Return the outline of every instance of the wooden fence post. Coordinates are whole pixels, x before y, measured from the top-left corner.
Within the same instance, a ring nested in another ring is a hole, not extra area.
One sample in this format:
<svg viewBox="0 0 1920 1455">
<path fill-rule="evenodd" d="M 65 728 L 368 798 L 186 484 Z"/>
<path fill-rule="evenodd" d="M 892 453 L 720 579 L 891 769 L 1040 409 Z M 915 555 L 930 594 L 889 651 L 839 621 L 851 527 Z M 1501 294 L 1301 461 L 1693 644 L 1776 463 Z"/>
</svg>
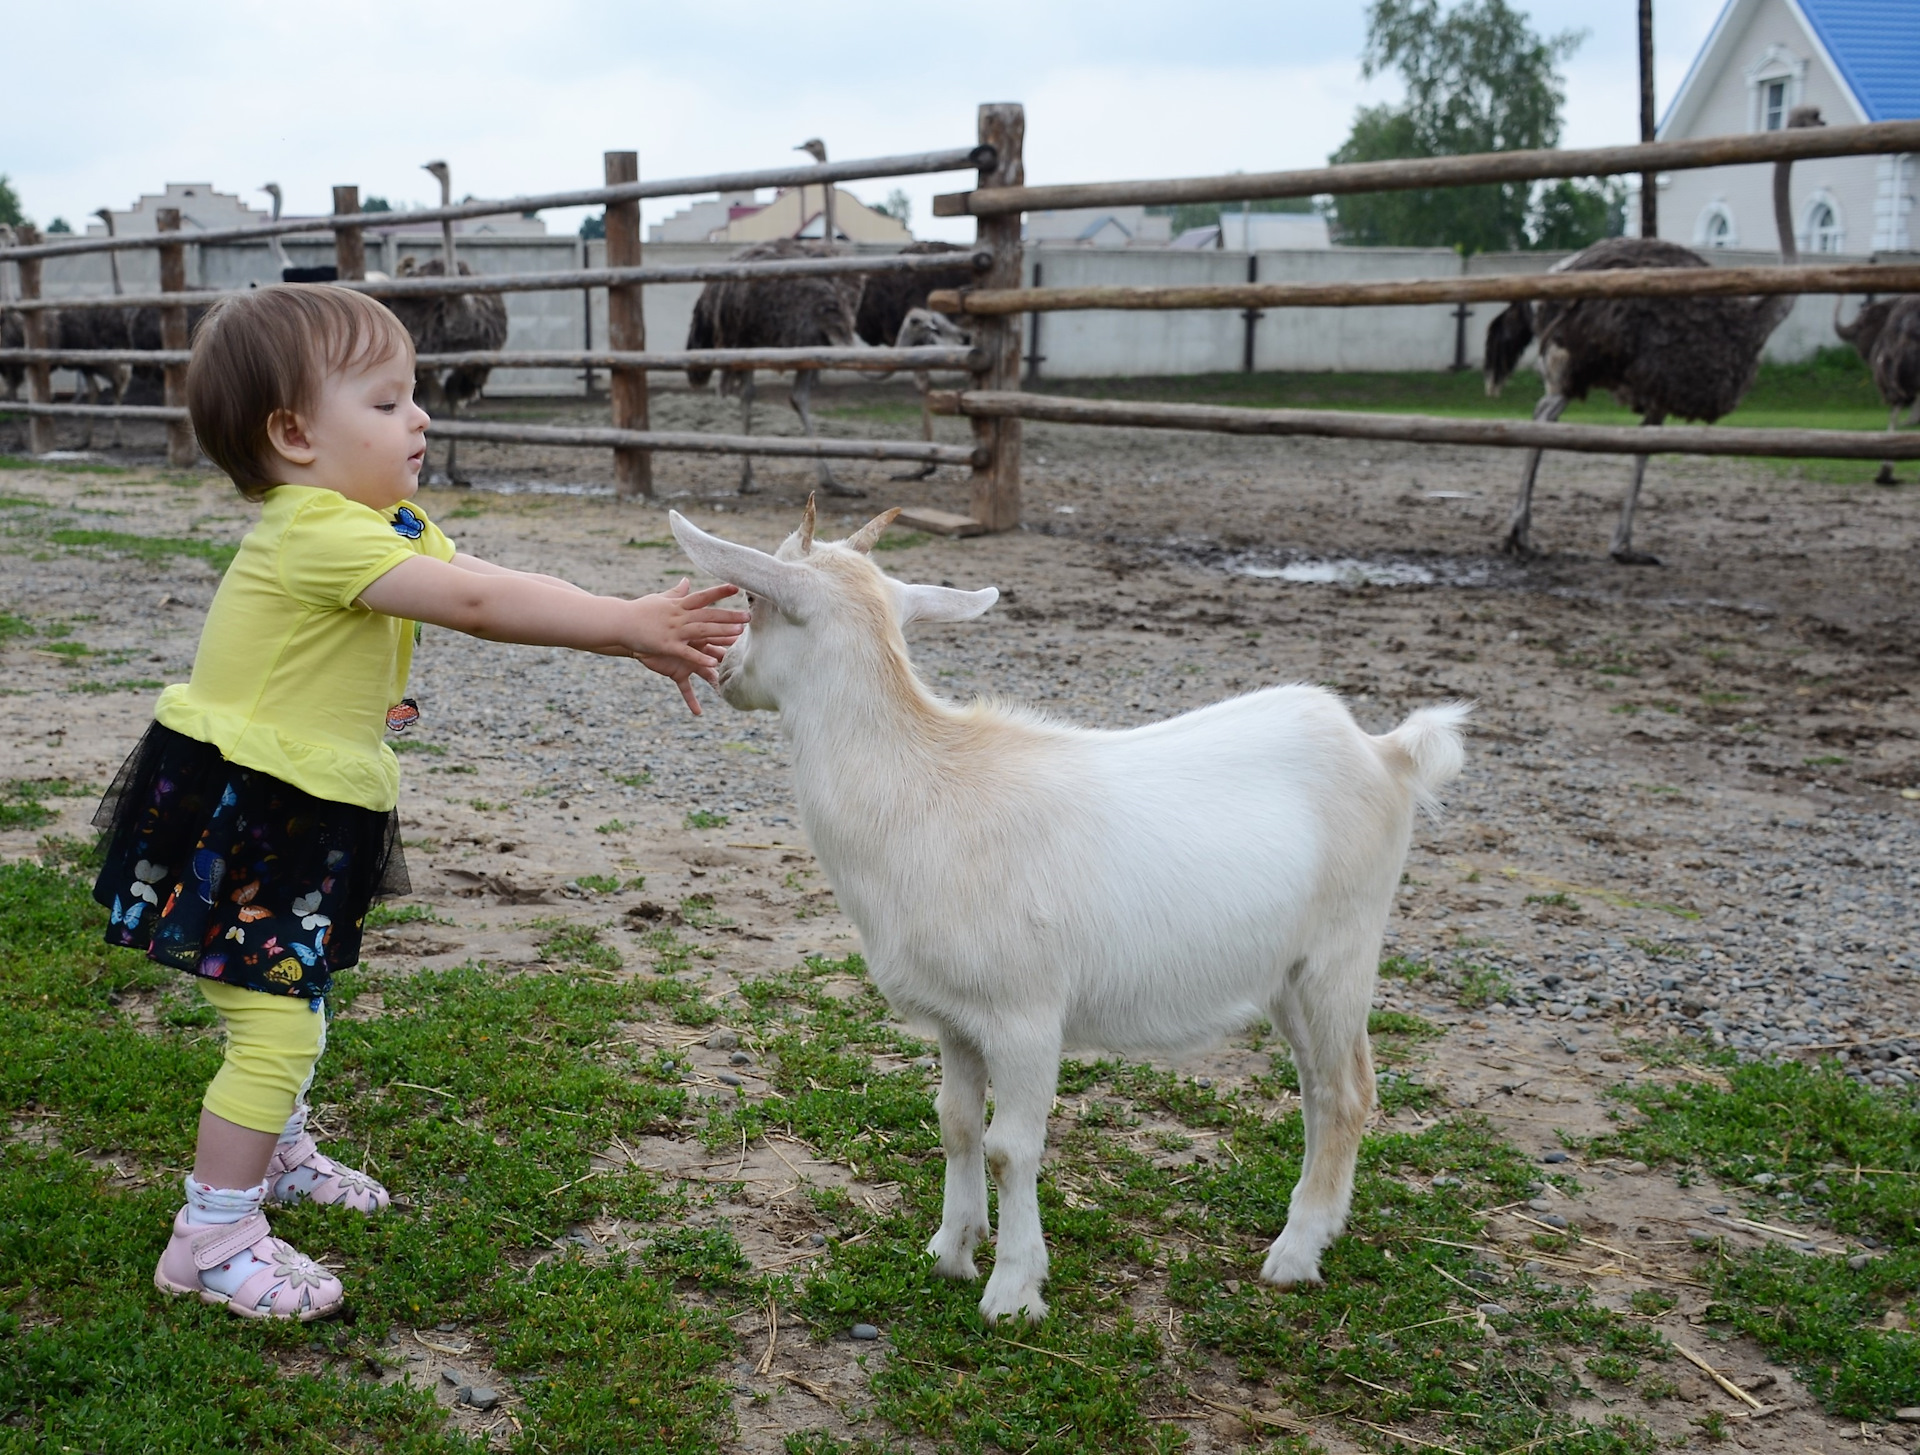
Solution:
<svg viewBox="0 0 1920 1455">
<path fill-rule="evenodd" d="M 29 416 L 28 428 L 29 452 L 36 455 L 49 453 L 56 448 L 56 419 L 51 416 Z M 22 312 L 24 343 L 27 348 L 42 349 L 50 347 L 48 332 L 49 314 L 37 310 Z M 27 365 L 28 397 L 32 403 L 48 404 L 52 403 L 51 366 L 45 363 Z M 42 292 L 42 259 L 22 258 L 17 263 L 21 299 L 38 299 Z M 42 238 L 34 224 L 22 223 L 17 230 L 18 243 L 28 246 L 38 244 Z"/>
<path fill-rule="evenodd" d="M 335 243 L 337 276 L 340 281 L 364 280 L 366 273 L 366 257 L 363 230 L 358 227 L 340 227 L 335 229 Z M 332 192 L 332 207 L 335 214 L 357 213 L 360 209 L 358 185 L 334 186 Z"/>
<path fill-rule="evenodd" d="M 160 289 L 164 292 L 186 292 L 185 243 L 175 242 L 159 247 Z M 167 451 L 169 466 L 192 467 L 198 456 L 191 424 L 185 421 L 169 421 L 167 425 Z M 188 313 L 184 306 L 169 306 L 161 310 L 162 348 L 169 350 L 186 350 L 189 345 Z M 186 365 L 168 363 L 163 371 L 165 405 L 183 409 L 186 404 Z M 164 233 L 179 233 L 182 213 L 176 208 L 161 208 L 156 211 L 156 229 Z"/>
<path fill-rule="evenodd" d="M 1021 518 L 1021 424 L 1019 420 L 974 418 L 972 425 L 975 443 L 989 451 L 986 465 L 974 467 L 971 485 L 971 515 L 991 532 L 1012 529 Z M 978 174 L 978 187 L 1024 186 L 1024 108 L 1017 103 L 989 103 L 978 108 L 978 141 L 995 149 L 995 166 Z M 972 325 L 973 345 L 985 353 L 986 365 L 973 387 L 989 390 L 1018 390 L 1021 378 L 1021 320 L 1018 314 L 976 318 Z M 1023 278 L 1022 216 L 1016 212 L 977 220 L 977 246 L 991 248 L 994 262 L 978 283 L 983 288 L 1018 287 Z"/>
<path fill-rule="evenodd" d="M 608 288 L 608 348 L 615 351 L 641 351 L 646 348 L 641 286 L 625 285 Z M 645 430 L 649 428 L 647 372 L 618 365 L 609 368 L 612 425 L 619 429 Z M 634 266 L 641 264 L 640 209 L 637 199 L 621 203 L 609 203 L 605 209 L 605 263 L 608 268 Z M 616 494 L 622 497 L 654 495 L 650 451 L 617 447 L 614 452 Z M 637 153 L 608 151 L 605 155 L 605 184 L 610 187 L 638 181 Z"/>
</svg>

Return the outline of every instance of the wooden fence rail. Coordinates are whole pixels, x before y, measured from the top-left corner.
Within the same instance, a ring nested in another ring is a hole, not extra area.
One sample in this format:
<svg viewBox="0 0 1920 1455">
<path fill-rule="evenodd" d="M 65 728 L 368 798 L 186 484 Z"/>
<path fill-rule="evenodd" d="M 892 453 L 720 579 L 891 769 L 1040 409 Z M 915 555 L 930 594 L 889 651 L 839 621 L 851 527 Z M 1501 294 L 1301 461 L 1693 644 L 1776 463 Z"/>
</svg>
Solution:
<svg viewBox="0 0 1920 1455">
<path fill-rule="evenodd" d="M 674 370 L 692 368 L 789 370 L 801 367 L 876 372 L 922 369 L 979 371 L 984 356 L 973 347 L 909 347 L 707 349 L 627 352 L 610 350 L 504 350 L 418 354 L 415 361 L 423 367 L 555 368 L 610 367 Z M 185 364 L 191 351 L 120 349 L 88 350 L 0 348 L 0 364 L 101 365 L 146 365 Z"/>
<path fill-rule="evenodd" d="M 538 425 L 439 419 L 428 428 L 429 438 L 674 453 L 746 455 L 809 459 L 822 458 L 982 466 L 988 462 L 988 453 L 979 447 L 910 441 L 747 435 Z M 188 410 L 177 406 L 124 406 L 0 401 L 0 415 L 15 414 L 37 418 L 136 419 L 181 426 L 188 424 Z"/>
<path fill-rule="evenodd" d="M 1681 170 L 1764 162 L 1920 151 L 1920 121 L 1895 121 L 1856 126 L 1832 126 L 1591 149 L 1547 149 L 1361 163 L 1269 173 L 1046 186 L 981 186 L 969 192 L 935 196 L 934 216 L 1000 216 L 1035 210 L 1142 204 L 1164 205 L 1332 195 Z"/>
<path fill-rule="evenodd" d="M 337 285 L 380 298 L 572 290 L 715 281 L 748 281 L 820 276 L 937 273 L 968 265 L 984 273 L 993 262 L 990 251 L 969 253 L 904 254 L 734 262 L 564 270 L 534 273 L 342 281 Z M 8 301 L 3 308 L 20 312 L 209 305 L 240 290 L 201 290 L 184 293 L 82 295 L 56 298 L 24 298 Z"/>
<path fill-rule="evenodd" d="M 1871 431 L 1666 425 L 1655 429 L 1637 426 L 1602 426 L 1318 410 L 1262 409 L 1225 406 L 1076 399 L 1008 391 L 930 391 L 928 398 L 933 413 L 983 419 L 1015 419 L 1110 427 L 1138 427 L 1266 436 L 1307 436 L 1616 454 L 1648 453 L 1791 458 L 1920 459 L 1920 433 L 1904 435 Z"/>
<path fill-rule="evenodd" d="M 648 181 L 502 199 L 479 200 L 403 213 L 358 211 L 198 232 L 187 239 L 196 244 L 238 242 L 299 233 L 384 228 L 447 220 L 457 221 L 578 206 L 606 205 L 711 192 L 741 191 L 985 168 L 993 166 L 992 154 L 979 146 L 877 158 Z M 56 243 L 39 242 L 0 248 L 0 262 L 102 251 L 122 251 L 163 245 L 153 234 L 78 238 Z"/>
<path fill-rule="evenodd" d="M 1060 311 L 1344 307 L 1558 299 L 1920 292 L 1920 264 L 1837 265 L 1627 269 L 1325 284 L 1252 283 L 1151 287 L 1111 286 L 993 289 L 935 290 L 929 305 L 940 312 L 978 316 Z"/>
</svg>

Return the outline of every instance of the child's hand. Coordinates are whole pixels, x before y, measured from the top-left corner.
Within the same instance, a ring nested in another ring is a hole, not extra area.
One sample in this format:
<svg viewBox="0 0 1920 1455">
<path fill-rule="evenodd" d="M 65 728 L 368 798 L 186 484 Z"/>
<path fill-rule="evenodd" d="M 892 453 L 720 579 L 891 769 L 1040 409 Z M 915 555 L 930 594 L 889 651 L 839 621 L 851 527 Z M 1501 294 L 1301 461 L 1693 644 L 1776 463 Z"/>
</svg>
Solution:
<svg viewBox="0 0 1920 1455">
<path fill-rule="evenodd" d="M 715 684 L 723 652 L 740 636 L 750 616 L 744 611 L 715 608 L 713 604 L 735 594 L 737 588 L 725 584 L 693 592 L 684 577 L 672 590 L 636 599 L 629 604 L 634 619 L 627 645 L 644 666 L 676 682 L 689 709 L 697 716 L 701 710 L 690 684 L 695 675 Z"/>
</svg>

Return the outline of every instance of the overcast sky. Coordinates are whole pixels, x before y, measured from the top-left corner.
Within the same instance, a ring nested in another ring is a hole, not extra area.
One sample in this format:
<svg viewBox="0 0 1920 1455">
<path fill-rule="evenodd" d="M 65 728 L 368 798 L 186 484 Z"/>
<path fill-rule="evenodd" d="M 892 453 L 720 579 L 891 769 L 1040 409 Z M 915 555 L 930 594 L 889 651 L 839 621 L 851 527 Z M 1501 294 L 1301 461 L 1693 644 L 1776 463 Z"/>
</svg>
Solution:
<svg viewBox="0 0 1920 1455">
<path fill-rule="evenodd" d="M 599 185 L 605 148 L 638 149 L 643 178 L 786 165 L 792 144 L 820 135 L 836 160 L 971 144 L 977 102 L 1010 99 L 1026 104 L 1028 180 L 1038 183 L 1319 166 L 1346 135 L 1356 106 L 1397 95 L 1393 81 L 1361 82 L 1357 61 L 1365 30 L 1362 0 L 1021 0 L 826 0 L 708 4 L 564 0 L 263 6 L 238 0 L 92 0 L 83 8 L 26 4 L 8 15 L 6 100 L 0 111 L 0 163 L 36 222 L 122 206 L 169 181 L 202 181 L 265 206 L 258 184 L 280 181 L 290 212 L 325 212 L 336 181 L 403 203 L 438 201 L 420 162 L 448 159 L 457 195 L 503 196 Z M 1567 146 L 1637 140 L 1635 0 L 1521 0 L 1538 31 L 1587 30 L 1587 39 L 1567 67 Z M 1664 109 L 1709 30 L 1722 0 L 1655 0 L 1658 95 Z M 965 185 L 958 175 L 905 180 L 917 233 L 967 239 L 972 223 L 930 219 L 930 195 Z M 550 227 L 572 232 L 579 213 L 547 215 Z M 850 189 L 877 202 L 892 183 Z M 68 57 L 62 64 L 23 64 L 34 55 Z M 650 221 L 679 203 L 648 203 Z"/>
</svg>

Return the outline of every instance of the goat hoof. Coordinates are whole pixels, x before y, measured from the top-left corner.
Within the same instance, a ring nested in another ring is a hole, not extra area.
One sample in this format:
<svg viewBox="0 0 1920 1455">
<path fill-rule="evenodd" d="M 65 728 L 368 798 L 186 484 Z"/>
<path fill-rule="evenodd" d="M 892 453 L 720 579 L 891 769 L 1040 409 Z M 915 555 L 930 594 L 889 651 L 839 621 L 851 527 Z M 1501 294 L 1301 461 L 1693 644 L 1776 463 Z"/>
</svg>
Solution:
<svg viewBox="0 0 1920 1455">
<path fill-rule="evenodd" d="M 1502 553 L 1523 561 L 1532 559 L 1537 553 L 1526 536 L 1510 532 L 1503 540 L 1500 548 Z"/>
<path fill-rule="evenodd" d="M 1276 1246 L 1269 1251 L 1259 1276 L 1262 1282 L 1284 1290 L 1321 1284 L 1323 1280 L 1318 1268 L 1318 1256 L 1295 1250 L 1288 1250 Z"/>
<path fill-rule="evenodd" d="M 982 1300 L 979 1306 L 982 1319 L 990 1326 L 1011 1320 L 1022 1320 L 1031 1325 L 1038 1325 L 1047 1317 L 1048 1308 L 1036 1287 L 1005 1299 L 996 1298 L 990 1291 Z"/>
<path fill-rule="evenodd" d="M 1616 564 L 1632 566 L 1658 566 L 1662 564 L 1660 558 L 1649 553 L 1628 549 L 1610 551 L 1611 558 Z"/>
</svg>

